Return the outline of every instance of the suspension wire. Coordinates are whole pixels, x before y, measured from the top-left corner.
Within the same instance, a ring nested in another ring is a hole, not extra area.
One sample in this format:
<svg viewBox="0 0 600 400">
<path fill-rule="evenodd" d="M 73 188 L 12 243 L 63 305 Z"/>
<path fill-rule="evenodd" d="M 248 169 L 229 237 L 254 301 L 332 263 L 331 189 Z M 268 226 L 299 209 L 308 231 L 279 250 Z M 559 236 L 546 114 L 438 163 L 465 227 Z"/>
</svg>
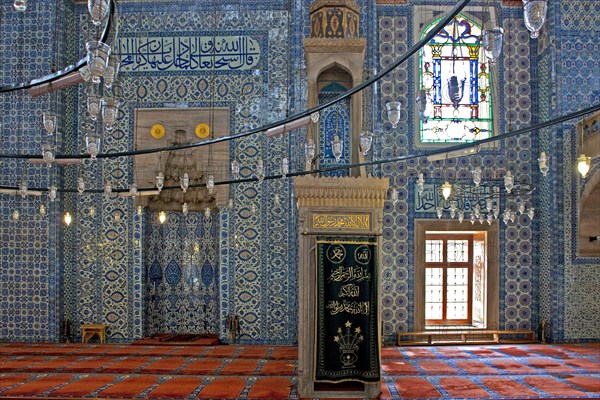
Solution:
<svg viewBox="0 0 600 400">
<path fill-rule="evenodd" d="M 162 151 L 173 151 L 209 145 L 241 138 L 265 131 L 271 128 L 290 123 L 320 111 L 346 99 L 378 81 L 407 60 L 424 46 L 462 10 L 472 0 L 464 0 L 455 6 L 447 16 L 440 20 L 436 26 L 418 42 L 411 47 L 407 52 L 375 76 L 350 89 L 342 94 L 330 100 L 287 118 L 283 120 L 277 121 L 248 131 L 233 135 L 216 138 L 211 140 L 157 148 L 153 148 L 122 152 L 117 152 L 98 154 L 96 158 L 114 158 L 145 154 L 150 154 Z M 22 158 L 41 159 L 41 155 L 0 154 L 0 158 Z M 72 155 L 56 155 L 55 159 L 63 159 L 67 158 L 76 159 L 82 159 L 91 157 L 87 154 L 74 154 Z"/>
<path fill-rule="evenodd" d="M 378 160 L 339 166 L 328 167 L 307 171 L 290 172 L 285 177 L 291 177 L 307 175 L 312 175 L 320 173 L 360 167 L 365 166 L 379 165 L 404 161 L 412 159 L 459 151 L 479 146 L 483 144 L 499 141 L 512 137 L 536 131 L 574 119 L 600 110 L 600 102 L 596 105 L 543 122 L 538 124 L 504 133 L 500 135 L 487 138 L 472 142 L 459 144 L 454 146 L 441 148 L 419 153 L 393 157 L 388 159 Z M 215 186 L 258 181 L 256 177 L 243 179 L 215 182 Z M 264 176 L 264 180 L 278 179 L 283 178 L 281 174 Z M 166 186 L 161 190 L 180 190 L 180 186 Z M 77 189 L 60 189 L 57 191 L 69 193 L 78 191 Z M 188 188 L 205 187 L 207 184 L 190 184 Z M 97 193 L 102 192 L 102 189 L 89 189 L 85 193 Z M 124 193 L 130 189 L 114 189 L 113 193 Z M 138 193 L 147 190 L 155 190 L 155 187 L 138 189 Z M 18 188 L 6 186 L 0 186 L 0 189 L 18 189 Z M 31 188 L 31 190 L 47 191 L 47 189 L 41 188 Z"/>
</svg>

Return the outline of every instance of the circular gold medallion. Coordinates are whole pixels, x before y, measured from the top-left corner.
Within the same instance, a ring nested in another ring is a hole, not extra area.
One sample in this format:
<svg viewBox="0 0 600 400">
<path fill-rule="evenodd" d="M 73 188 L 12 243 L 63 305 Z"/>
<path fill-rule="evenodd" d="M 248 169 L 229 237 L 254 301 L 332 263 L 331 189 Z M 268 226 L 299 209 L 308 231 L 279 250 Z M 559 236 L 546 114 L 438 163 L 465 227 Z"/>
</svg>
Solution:
<svg viewBox="0 0 600 400">
<path fill-rule="evenodd" d="M 208 125 L 204 123 L 201 123 L 196 126 L 195 131 L 196 136 L 198 136 L 200 138 L 206 138 L 208 137 L 210 133 L 210 129 Z"/>
<path fill-rule="evenodd" d="M 161 124 L 154 124 L 151 128 L 151 136 L 156 139 L 160 139 L 160 138 L 164 137 L 165 133 L 165 129 L 163 125 Z"/>
</svg>

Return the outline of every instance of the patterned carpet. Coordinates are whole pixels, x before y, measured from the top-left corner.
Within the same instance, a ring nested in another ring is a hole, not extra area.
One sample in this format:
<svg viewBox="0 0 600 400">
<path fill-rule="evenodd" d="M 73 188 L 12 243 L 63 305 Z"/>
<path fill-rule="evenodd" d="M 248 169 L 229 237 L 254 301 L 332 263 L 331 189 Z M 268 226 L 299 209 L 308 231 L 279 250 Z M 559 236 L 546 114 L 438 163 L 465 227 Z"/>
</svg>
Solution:
<svg viewBox="0 0 600 400">
<path fill-rule="evenodd" d="M 0 399 L 56 399 L 60 398 L 131 399 L 212 399 L 216 398 L 239 399 L 299 399 L 296 389 L 297 351 L 295 347 L 273 346 L 147 346 L 80 344 L 24 344 L 0 343 Z M 423 347 L 385 347 L 382 352 L 382 399 L 399 398 L 600 398 L 600 344 L 581 345 L 502 345 Z"/>
</svg>

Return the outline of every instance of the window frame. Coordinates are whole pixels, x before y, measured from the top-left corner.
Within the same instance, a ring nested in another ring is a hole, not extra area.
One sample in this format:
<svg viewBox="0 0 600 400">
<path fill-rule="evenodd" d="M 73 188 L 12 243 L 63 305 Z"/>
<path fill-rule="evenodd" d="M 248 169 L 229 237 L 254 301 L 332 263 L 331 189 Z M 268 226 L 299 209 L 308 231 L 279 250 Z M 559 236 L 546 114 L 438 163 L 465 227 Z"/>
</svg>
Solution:
<svg viewBox="0 0 600 400">
<path fill-rule="evenodd" d="M 421 38 L 423 33 L 434 21 L 439 19 L 440 8 L 429 5 L 419 5 L 413 7 L 413 30 L 416 34 L 413 37 L 413 44 L 416 44 Z M 487 71 L 490 77 L 490 82 L 489 95 L 491 99 L 491 121 L 492 137 L 499 132 L 500 126 L 498 122 L 498 118 L 500 114 L 500 102 L 498 80 L 500 75 L 499 70 L 499 62 L 494 63 L 487 63 L 489 67 Z M 496 7 L 470 6 L 468 12 L 461 12 L 459 15 L 482 27 L 486 24 L 500 26 Z M 454 146 L 458 144 L 467 143 L 462 141 L 444 142 L 421 142 L 421 122 L 416 107 L 414 108 L 412 125 L 413 129 L 413 145 L 415 149 L 437 149 Z M 419 55 L 413 58 L 412 66 L 415 78 L 412 83 L 413 93 L 413 97 L 415 100 L 421 85 L 421 57 L 419 51 Z M 495 147 L 495 142 L 486 143 L 478 146 L 481 149 Z M 484 21 L 474 15 L 475 13 L 484 17 Z"/>
<path fill-rule="evenodd" d="M 473 291 L 473 243 L 474 235 L 451 233 L 442 234 L 438 233 L 427 233 L 424 241 L 431 240 L 442 240 L 443 244 L 442 248 L 443 258 L 442 262 L 424 262 L 424 272 L 426 273 L 428 268 L 441 268 L 445 271 L 442 275 L 442 319 L 425 319 L 426 326 L 439 325 L 472 325 Z M 468 273 L 467 292 L 467 319 L 448 319 L 447 316 L 447 274 L 449 268 L 467 268 Z M 468 262 L 451 262 L 447 261 L 448 255 L 448 240 L 468 240 Z M 427 286 L 425 283 L 425 291 Z"/>
</svg>

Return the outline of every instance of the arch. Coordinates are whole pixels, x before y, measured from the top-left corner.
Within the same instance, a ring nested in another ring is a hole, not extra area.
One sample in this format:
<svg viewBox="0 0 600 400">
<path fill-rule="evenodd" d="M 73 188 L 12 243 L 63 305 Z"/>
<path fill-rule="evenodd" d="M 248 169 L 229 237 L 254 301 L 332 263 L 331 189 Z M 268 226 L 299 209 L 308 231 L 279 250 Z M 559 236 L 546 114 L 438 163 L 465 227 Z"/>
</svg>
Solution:
<svg viewBox="0 0 600 400">
<path fill-rule="evenodd" d="M 600 228 L 597 221 L 600 217 L 600 169 L 596 169 L 592 176 L 588 179 L 580 196 L 579 201 L 579 208 L 577 244 L 577 255 L 584 257 L 600 257 Z"/>
</svg>

